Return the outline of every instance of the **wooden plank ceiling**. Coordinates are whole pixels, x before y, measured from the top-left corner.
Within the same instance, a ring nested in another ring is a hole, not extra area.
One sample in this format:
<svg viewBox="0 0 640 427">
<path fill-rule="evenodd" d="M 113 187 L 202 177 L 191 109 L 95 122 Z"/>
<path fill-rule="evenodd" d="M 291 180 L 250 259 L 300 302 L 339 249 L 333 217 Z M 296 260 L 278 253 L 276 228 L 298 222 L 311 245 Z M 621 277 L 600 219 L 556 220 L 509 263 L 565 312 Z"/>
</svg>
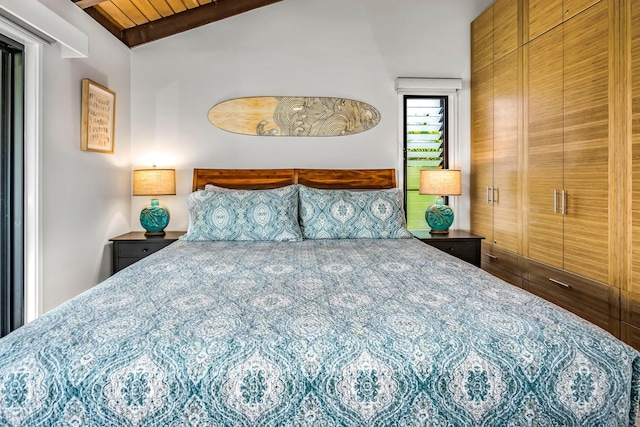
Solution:
<svg viewBox="0 0 640 427">
<path fill-rule="evenodd" d="M 203 25 L 278 2 L 283 0 L 71 0 L 99 23 L 130 48 L 188 30 Z"/>
</svg>

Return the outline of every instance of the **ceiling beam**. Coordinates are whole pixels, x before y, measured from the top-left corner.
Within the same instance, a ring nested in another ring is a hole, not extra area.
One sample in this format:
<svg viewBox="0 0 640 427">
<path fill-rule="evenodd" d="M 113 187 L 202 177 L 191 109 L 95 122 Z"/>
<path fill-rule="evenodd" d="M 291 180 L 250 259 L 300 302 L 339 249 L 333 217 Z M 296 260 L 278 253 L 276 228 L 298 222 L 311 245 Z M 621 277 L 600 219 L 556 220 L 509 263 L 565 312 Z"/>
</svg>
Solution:
<svg viewBox="0 0 640 427">
<path fill-rule="evenodd" d="M 91 7 L 86 9 L 85 8 L 85 12 L 122 42 L 126 45 L 127 44 L 124 37 L 123 28 L 117 25 L 101 13 L 96 7 Z"/>
<path fill-rule="evenodd" d="M 131 28 L 122 31 L 123 35 L 122 39 L 127 46 L 132 47 L 156 40 L 236 15 L 242 13 L 282 1 L 283 0 L 214 0 L 212 3 L 206 4 L 168 17 Z"/>
<path fill-rule="evenodd" d="M 88 8 L 96 5 L 103 2 L 108 1 L 106 0 L 72 0 L 76 5 L 83 9 L 87 9 Z"/>
</svg>

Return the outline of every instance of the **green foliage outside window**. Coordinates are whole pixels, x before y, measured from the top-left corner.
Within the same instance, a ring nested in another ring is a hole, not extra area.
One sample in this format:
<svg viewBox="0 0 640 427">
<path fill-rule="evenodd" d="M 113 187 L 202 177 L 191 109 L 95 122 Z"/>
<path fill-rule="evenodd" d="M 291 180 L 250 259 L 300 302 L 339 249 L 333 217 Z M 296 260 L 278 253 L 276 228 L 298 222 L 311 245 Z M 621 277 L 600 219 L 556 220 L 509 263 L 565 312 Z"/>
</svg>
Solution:
<svg viewBox="0 0 640 427">
<path fill-rule="evenodd" d="M 406 97 L 405 102 L 405 157 L 406 203 L 407 225 L 409 230 L 429 230 L 425 217 L 425 212 L 428 206 L 435 202 L 436 195 L 419 195 L 420 170 L 424 169 L 441 168 L 445 165 L 445 146 L 444 142 L 445 118 L 445 100 L 441 97 Z"/>
</svg>

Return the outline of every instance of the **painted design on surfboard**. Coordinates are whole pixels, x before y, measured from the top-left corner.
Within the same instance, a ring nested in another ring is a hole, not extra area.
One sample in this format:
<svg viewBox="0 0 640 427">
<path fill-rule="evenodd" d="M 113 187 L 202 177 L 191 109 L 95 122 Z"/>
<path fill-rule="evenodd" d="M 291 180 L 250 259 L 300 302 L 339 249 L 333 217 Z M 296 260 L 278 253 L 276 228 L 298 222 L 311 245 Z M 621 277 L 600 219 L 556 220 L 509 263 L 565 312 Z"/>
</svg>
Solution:
<svg viewBox="0 0 640 427">
<path fill-rule="evenodd" d="M 248 135 L 275 136 L 339 136 L 356 134 L 371 129 L 380 122 L 380 114 L 377 109 L 366 103 L 345 98 L 327 97 L 248 97 L 228 100 L 217 104 L 208 111 L 209 121 L 215 126 L 226 131 Z"/>
</svg>

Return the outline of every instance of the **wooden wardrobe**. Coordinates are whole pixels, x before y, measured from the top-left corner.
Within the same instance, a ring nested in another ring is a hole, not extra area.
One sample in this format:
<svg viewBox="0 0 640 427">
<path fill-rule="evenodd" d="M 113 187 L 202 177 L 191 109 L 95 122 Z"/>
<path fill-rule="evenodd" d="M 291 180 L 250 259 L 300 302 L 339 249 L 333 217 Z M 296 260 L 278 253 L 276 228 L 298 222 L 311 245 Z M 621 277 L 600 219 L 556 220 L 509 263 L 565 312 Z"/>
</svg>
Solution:
<svg viewBox="0 0 640 427">
<path fill-rule="evenodd" d="M 507 281 L 542 297 L 583 317 L 640 349 L 640 0 L 498 0 L 472 23 L 471 133 L 471 227 L 473 232 L 484 236 L 482 267 Z"/>
</svg>

